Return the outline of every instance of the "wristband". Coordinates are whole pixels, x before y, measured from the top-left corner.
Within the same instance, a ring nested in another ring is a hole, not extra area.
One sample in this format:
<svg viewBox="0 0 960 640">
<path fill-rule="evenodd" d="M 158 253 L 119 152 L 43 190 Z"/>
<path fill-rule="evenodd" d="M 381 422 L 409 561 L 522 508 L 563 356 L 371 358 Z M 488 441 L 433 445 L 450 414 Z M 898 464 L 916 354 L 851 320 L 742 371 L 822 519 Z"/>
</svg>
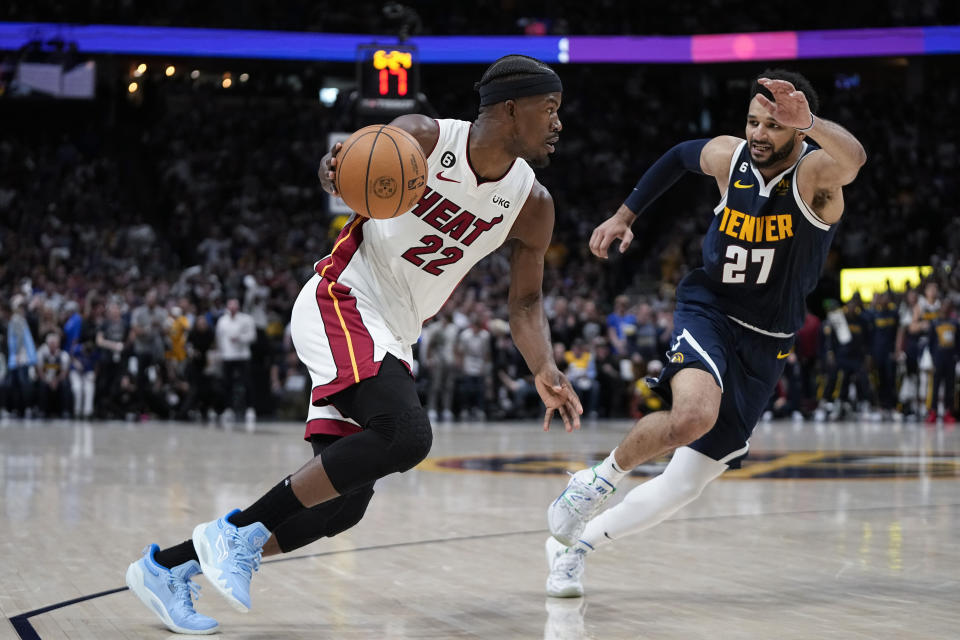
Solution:
<svg viewBox="0 0 960 640">
<path fill-rule="evenodd" d="M 813 127 L 815 123 L 815 118 L 813 113 L 811 111 L 811 122 L 809 126 L 805 128 L 797 128 L 796 130 L 800 132 L 805 132 L 810 131 Z"/>
</svg>

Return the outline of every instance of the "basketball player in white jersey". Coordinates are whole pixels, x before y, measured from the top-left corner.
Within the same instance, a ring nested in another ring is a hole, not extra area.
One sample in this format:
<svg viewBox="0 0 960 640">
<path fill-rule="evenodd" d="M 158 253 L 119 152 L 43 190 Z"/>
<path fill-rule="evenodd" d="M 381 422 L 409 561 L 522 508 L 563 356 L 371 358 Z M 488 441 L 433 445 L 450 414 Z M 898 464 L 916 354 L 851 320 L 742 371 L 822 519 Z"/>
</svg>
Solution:
<svg viewBox="0 0 960 640">
<path fill-rule="evenodd" d="M 405 114 L 390 123 L 416 136 L 428 160 L 427 189 L 414 209 L 390 220 L 371 220 L 354 215 L 344 227 L 330 255 L 319 261 L 293 307 L 291 327 L 292 340 L 313 381 L 305 436 L 313 446 L 315 457 L 247 508 L 195 527 L 191 540 L 161 551 L 153 544 L 127 570 L 127 582 L 133 592 L 174 632 L 212 633 L 218 622 L 193 610 L 191 577 L 202 570 L 212 585 L 240 612 L 250 608 L 249 583 L 262 555 L 290 551 L 322 537 L 336 535 L 360 521 L 379 477 L 413 468 L 428 455 L 432 441 L 431 427 L 410 374 L 411 346 L 418 339 L 423 323 L 437 312 L 470 268 L 505 242 L 512 244 L 509 308 L 512 337 L 535 378 L 536 387 L 546 407 L 544 430 L 558 411 L 568 431 L 578 428 L 582 407 L 569 382 L 556 368 L 542 303 L 543 262 L 555 221 L 551 195 L 536 179 L 530 166 L 546 167 L 562 127 L 558 115 L 562 94 L 561 80 L 551 68 L 536 59 L 511 54 L 491 64 L 475 87 L 480 93 L 480 111 L 475 123 Z M 319 176 L 326 191 L 336 194 L 332 179 L 339 144 L 323 159 Z"/>
</svg>

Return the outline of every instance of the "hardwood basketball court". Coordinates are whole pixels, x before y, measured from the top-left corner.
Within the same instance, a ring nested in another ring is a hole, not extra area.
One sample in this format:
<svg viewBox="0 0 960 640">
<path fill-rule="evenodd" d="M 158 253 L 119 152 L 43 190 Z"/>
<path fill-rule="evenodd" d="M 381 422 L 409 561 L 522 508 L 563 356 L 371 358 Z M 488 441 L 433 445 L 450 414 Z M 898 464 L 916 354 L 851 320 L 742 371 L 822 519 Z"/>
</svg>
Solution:
<svg viewBox="0 0 960 640">
<path fill-rule="evenodd" d="M 288 555 L 265 559 L 252 584 L 253 609 L 247 615 L 236 613 L 204 582 L 197 609 L 220 620 L 219 637 L 233 639 L 287 638 L 388 639 L 417 638 L 551 639 L 692 638 L 950 638 L 960 629 L 960 432 L 912 423 L 761 423 L 752 441 L 750 464 L 715 481 L 698 501 L 658 527 L 610 546 L 587 559 L 584 599 L 561 600 L 544 597 L 546 506 L 566 485 L 565 469 L 575 470 L 609 453 L 631 422 L 586 423 L 580 433 L 542 432 L 536 423 L 438 423 L 431 457 L 416 470 L 380 481 L 365 519 L 356 528 Z M 0 638 L 176 638 L 124 588 L 123 572 L 149 542 L 167 546 L 188 538 L 194 525 L 246 505 L 305 460 L 310 452 L 298 423 L 266 423 L 251 432 L 177 423 L 10 422 L 0 426 L 0 609 Z M 640 474 L 621 485 L 620 496 L 644 478 Z M 639 470 L 655 474 L 662 461 Z"/>
</svg>

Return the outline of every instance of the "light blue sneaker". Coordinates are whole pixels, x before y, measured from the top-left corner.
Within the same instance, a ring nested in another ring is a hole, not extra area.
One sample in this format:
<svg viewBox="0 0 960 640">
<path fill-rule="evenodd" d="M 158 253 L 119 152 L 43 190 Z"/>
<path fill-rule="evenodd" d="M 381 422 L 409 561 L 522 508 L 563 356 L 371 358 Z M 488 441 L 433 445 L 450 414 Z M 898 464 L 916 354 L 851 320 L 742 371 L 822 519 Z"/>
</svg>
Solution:
<svg viewBox="0 0 960 640">
<path fill-rule="evenodd" d="M 199 598 L 200 587 L 192 581 L 191 577 L 200 573 L 200 567 L 194 559 L 170 569 L 164 567 L 156 563 L 153 555 L 160 549 L 156 544 L 152 544 L 144 550 L 143 557 L 129 566 L 126 573 L 126 584 L 145 606 L 156 614 L 169 630 L 183 634 L 210 634 L 217 630 L 218 622 L 214 619 L 196 612 L 193 605 L 194 597 Z"/>
<path fill-rule="evenodd" d="M 229 522 L 229 518 L 240 511 L 237 508 L 222 518 L 199 525 L 194 529 L 192 539 L 199 558 L 202 570 L 207 579 L 227 600 L 239 612 L 248 612 L 251 603 L 249 589 L 253 571 L 258 571 L 260 564 L 262 548 L 270 536 L 270 532 L 259 522 L 239 528 Z"/>
</svg>

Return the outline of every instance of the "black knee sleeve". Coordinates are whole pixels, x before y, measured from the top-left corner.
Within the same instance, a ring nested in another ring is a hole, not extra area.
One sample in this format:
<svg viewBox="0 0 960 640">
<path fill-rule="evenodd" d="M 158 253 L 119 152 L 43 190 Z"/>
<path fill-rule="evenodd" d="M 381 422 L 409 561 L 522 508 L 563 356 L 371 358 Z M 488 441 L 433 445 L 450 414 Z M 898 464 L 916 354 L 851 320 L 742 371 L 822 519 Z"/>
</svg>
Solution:
<svg viewBox="0 0 960 640">
<path fill-rule="evenodd" d="M 405 472 L 418 464 L 428 455 L 432 445 L 432 430 L 426 411 L 421 407 L 415 407 L 394 415 L 375 416 L 367 423 L 367 429 L 382 434 L 389 442 L 387 453 L 393 467 L 391 471 Z"/>
<path fill-rule="evenodd" d="M 333 537 L 355 526 L 363 517 L 367 507 L 374 494 L 373 485 L 367 485 L 343 497 L 348 498 L 334 519 L 329 521 L 322 535 L 326 537 Z"/>
<path fill-rule="evenodd" d="M 282 551 L 286 553 L 307 545 L 322 537 L 333 537 L 353 527 L 361 520 L 374 493 L 373 485 L 369 484 L 351 492 L 304 510 L 285 521 L 273 532 Z"/>
<path fill-rule="evenodd" d="M 432 445 L 432 430 L 425 410 L 421 406 L 393 414 L 385 414 L 372 417 L 362 432 L 344 437 L 325 448 L 320 454 L 323 466 L 334 488 L 342 495 L 394 472 L 404 472 L 414 467 L 426 457 Z"/>
</svg>

